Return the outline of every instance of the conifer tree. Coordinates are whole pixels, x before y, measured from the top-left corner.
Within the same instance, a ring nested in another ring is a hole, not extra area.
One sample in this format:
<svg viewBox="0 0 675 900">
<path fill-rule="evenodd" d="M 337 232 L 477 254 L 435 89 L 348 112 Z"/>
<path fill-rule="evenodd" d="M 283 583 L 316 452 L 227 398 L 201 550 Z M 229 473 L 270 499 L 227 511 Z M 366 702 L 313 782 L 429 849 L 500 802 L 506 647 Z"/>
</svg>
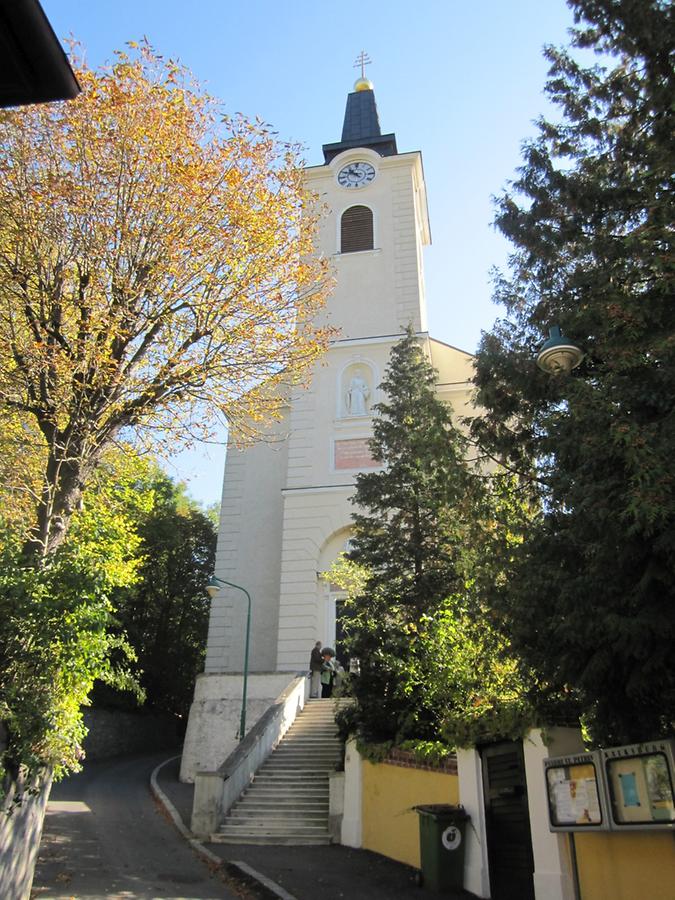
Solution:
<svg viewBox="0 0 675 900">
<path fill-rule="evenodd" d="M 474 485 L 465 460 L 465 439 L 452 424 L 450 410 L 435 396 L 436 375 L 411 327 L 394 348 L 382 387 L 387 399 L 376 405 L 371 452 L 381 469 L 357 475 L 353 537 L 349 558 L 366 572 L 365 584 L 357 596 L 347 603 L 346 626 L 350 656 L 359 658 L 360 674 L 354 681 L 355 704 L 349 726 L 368 742 L 438 736 L 440 711 L 424 705 L 425 673 L 421 665 L 423 637 L 448 596 L 463 589 L 468 510 Z"/>
<path fill-rule="evenodd" d="M 576 22 L 571 51 L 547 48 L 551 68 L 547 92 L 560 109 L 559 119 L 539 121 L 539 136 L 527 144 L 518 178 L 497 204 L 497 225 L 514 245 L 509 274 L 498 279 L 496 296 L 508 313 L 482 341 L 477 362 L 478 403 L 486 411 L 472 431 L 487 452 L 522 472 L 534 465 L 544 516 L 529 531 L 510 581 L 493 595 L 493 604 L 516 647 L 545 684 L 578 697 L 596 741 L 618 744 L 671 732 L 675 718 L 675 668 L 671 662 L 675 630 L 675 340 L 675 305 L 673 301 L 673 127 L 675 8 L 659 0 L 573 0 Z M 585 350 L 585 361 L 567 377 L 546 375 L 535 367 L 536 353 L 554 324 Z M 598 65 L 584 66 L 588 48 L 598 54 Z"/>
</svg>

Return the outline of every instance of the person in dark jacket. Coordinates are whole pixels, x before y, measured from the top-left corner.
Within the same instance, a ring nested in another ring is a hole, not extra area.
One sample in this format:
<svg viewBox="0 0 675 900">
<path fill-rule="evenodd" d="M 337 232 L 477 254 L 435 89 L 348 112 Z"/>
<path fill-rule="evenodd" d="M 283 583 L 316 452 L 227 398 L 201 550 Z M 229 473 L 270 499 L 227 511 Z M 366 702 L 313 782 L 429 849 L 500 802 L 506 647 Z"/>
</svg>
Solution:
<svg viewBox="0 0 675 900">
<path fill-rule="evenodd" d="M 321 653 L 322 641 L 317 641 L 311 652 L 309 665 L 310 675 L 310 698 L 318 698 L 320 694 L 321 684 L 321 675 L 323 660 Z"/>
</svg>

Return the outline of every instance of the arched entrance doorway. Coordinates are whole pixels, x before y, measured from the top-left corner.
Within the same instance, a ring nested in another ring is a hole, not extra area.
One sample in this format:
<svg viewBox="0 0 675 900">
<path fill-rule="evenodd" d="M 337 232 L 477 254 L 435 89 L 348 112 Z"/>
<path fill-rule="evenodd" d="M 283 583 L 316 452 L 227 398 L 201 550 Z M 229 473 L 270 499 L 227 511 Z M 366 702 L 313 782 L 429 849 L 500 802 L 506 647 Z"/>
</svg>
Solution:
<svg viewBox="0 0 675 900">
<path fill-rule="evenodd" d="M 344 641 L 344 617 L 343 604 L 347 594 L 336 585 L 328 582 L 326 591 L 327 613 L 327 643 L 335 649 L 337 659 L 344 668 L 348 668 L 348 657 Z"/>
<path fill-rule="evenodd" d="M 337 558 L 350 549 L 350 527 L 344 527 L 333 534 L 323 545 L 319 558 L 320 574 L 319 589 L 319 606 L 320 610 L 319 621 L 325 622 L 325 631 L 323 635 L 319 635 L 326 645 L 333 647 L 336 652 L 336 658 L 344 668 L 348 669 L 349 659 L 345 646 L 345 632 L 344 627 L 345 615 L 344 604 L 347 596 L 345 591 L 324 576 L 330 569 Z"/>
</svg>

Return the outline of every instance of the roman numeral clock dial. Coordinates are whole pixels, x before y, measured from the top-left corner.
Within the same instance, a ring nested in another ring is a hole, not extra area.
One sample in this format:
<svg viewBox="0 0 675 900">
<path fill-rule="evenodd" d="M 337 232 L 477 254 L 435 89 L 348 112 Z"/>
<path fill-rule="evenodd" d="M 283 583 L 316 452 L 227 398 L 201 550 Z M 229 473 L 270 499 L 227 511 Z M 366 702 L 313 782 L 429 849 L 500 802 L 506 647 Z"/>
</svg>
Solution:
<svg viewBox="0 0 675 900">
<path fill-rule="evenodd" d="M 358 161 L 350 163 L 341 168 L 337 176 L 337 181 L 342 187 L 349 188 L 358 188 L 363 187 L 370 183 L 374 180 L 376 173 L 374 168 L 370 163 Z"/>
</svg>

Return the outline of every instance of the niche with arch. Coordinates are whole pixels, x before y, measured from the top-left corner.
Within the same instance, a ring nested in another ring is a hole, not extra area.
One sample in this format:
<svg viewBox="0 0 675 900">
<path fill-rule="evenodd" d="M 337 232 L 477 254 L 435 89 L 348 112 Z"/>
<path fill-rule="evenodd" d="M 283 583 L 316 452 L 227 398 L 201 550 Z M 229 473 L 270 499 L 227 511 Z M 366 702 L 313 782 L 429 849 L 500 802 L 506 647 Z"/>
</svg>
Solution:
<svg viewBox="0 0 675 900">
<path fill-rule="evenodd" d="M 363 361 L 355 361 L 347 366 L 343 370 L 340 381 L 340 416 L 352 418 L 369 416 L 374 399 L 374 373 L 371 365 Z"/>
</svg>

